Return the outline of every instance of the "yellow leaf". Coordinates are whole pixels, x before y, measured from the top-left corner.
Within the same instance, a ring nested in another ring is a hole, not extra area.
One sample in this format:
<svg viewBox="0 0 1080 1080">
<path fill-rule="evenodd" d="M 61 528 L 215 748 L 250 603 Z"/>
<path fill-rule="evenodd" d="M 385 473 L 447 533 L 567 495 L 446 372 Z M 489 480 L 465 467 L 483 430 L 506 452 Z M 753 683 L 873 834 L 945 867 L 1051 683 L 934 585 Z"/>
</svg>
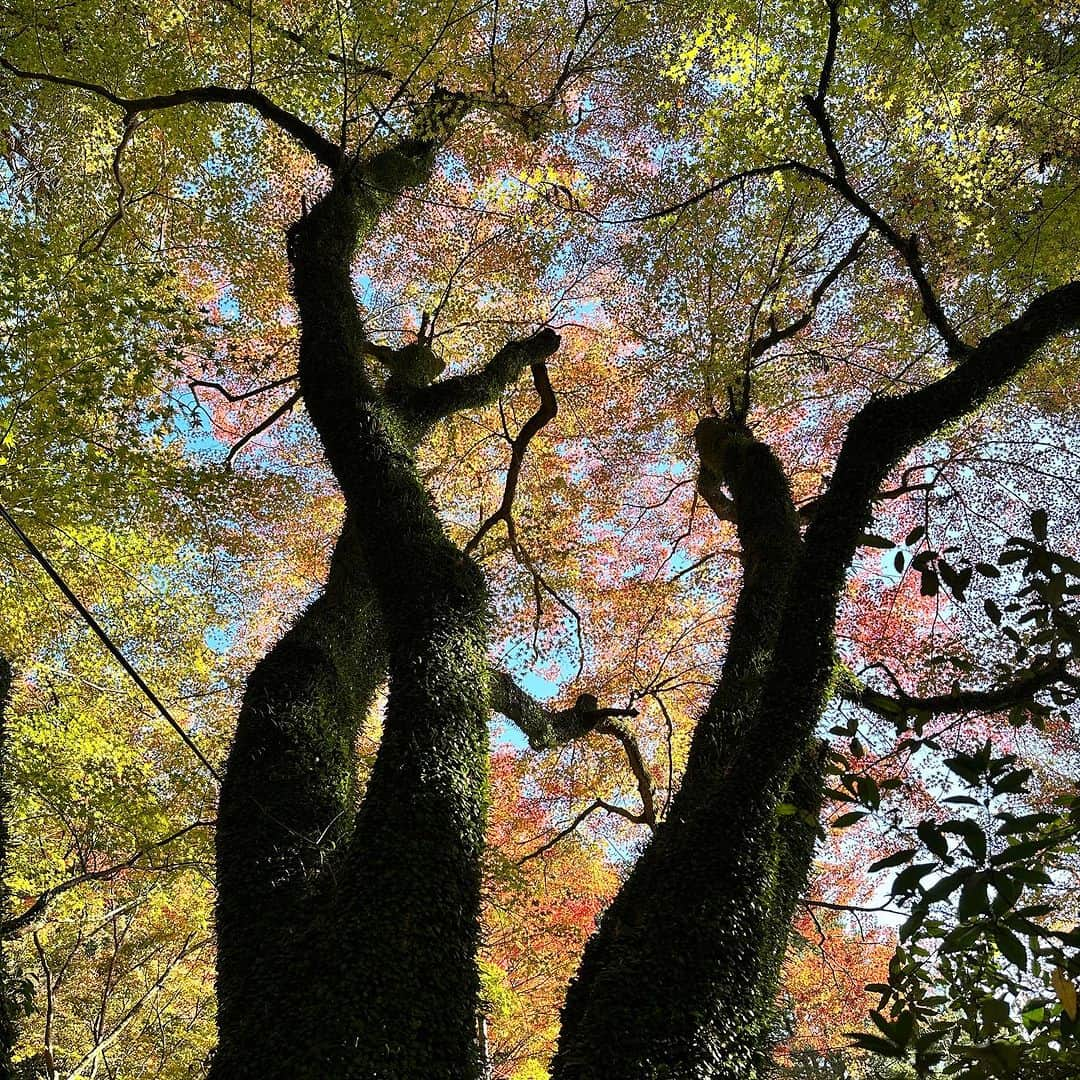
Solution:
<svg viewBox="0 0 1080 1080">
<path fill-rule="evenodd" d="M 1078 1013 L 1078 994 L 1076 985 L 1070 980 L 1060 968 L 1056 968 L 1052 974 L 1051 982 L 1065 1012 L 1072 1021 L 1076 1021 Z"/>
</svg>

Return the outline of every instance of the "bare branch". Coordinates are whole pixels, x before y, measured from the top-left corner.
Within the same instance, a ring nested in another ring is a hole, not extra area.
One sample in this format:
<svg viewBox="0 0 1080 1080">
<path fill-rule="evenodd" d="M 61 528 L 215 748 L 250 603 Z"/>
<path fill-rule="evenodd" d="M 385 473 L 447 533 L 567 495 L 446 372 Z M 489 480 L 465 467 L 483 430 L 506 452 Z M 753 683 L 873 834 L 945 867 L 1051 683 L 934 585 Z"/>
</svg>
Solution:
<svg viewBox="0 0 1080 1080">
<path fill-rule="evenodd" d="M 525 734 L 534 750 L 550 749 L 592 732 L 613 737 L 622 745 L 629 765 L 635 777 L 642 804 L 641 813 L 629 819 L 655 830 L 657 824 L 654 785 L 635 735 L 623 719 L 638 716 L 637 709 L 601 708 L 593 694 L 580 694 L 572 708 L 550 711 L 524 691 L 504 672 L 494 671 L 489 674 L 489 695 L 492 709 L 508 718 Z M 623 807 L 611 812 L 625 812 Z"/>
<path fill-rule="evenodd" d="M 856 237 L 846 254 L 828 271 L 812 292 L 808 308 L 804 314 L 786 326 L 774 329 L 753 341 L 749 349 L 749 354 L 752 359 L 758 359 L 776 345 L 795 336 L 810 324 L 822 300 L 832 286 L 845 271 L 856 262 L 870 233 L 869 227 Z"/>
<path fill-rule="evenodd" d="M 840 27 L 839 16 L 839 0 L 828 0 L 829 16 L 829 31 L 826 51 L 822 66 L 816 95 L 813 100 L 819 105 L 823 106 L 826 100 L 834 66 Z"/>
<path fill-rule="evenodd" d="M 191 380 L 188 384 L 197 401 L 196 388 L 213 389 L 229 402 L 243 401 L 271 390 L 296 382 L 298 377 L 295 373 L 258 386 L 250 390 L 237 393 L 229 390 L 221 383 L 203 380 Z"/>
<path fill-rule="evenodd" d="M 184 940 L 175 956 L 166 964 L 156 979 L 120 1016 L 109 1034 L 103 1037 L 75 1067 L 70 1075 L 77 1076 L 88 1066 L 92 1067 L 97 1059 L 103 1059 L 104 1053 L 110 1046 L 116 1042 L 149 1001 L 161 991 L 172 972 L 180 962 L 208 944 L 211 939 L 207 938 L 196 941 L 195 933 L 190 933 Z"/>
<path fill-rule="evenodd" d="M 646 765 L 636 738 L 626 723 L 619 719 L 611 717 L 599 721 L 594 729 L 597 733 L 606 734 L 616 738 L 623 746 L 628 762 L 637 782 L 638 790 L 642 806 L 640 817 L 654 832 L 657 826 L 657 813 L 655 803 L 655 786 L 650 773 Z"/>
<path fill-rule="evenodd" d="M 929 492 L 934 489 L 936 482 L 936 476 L 934 480 L 915 483 L 903 482 L 895 487 L 878 491 L 871 501 L 875 503 L 895 500 L 917 492 Z M 815 496 L 800 504 L 797 509 L 801 521 L 810 521 L 819 506 L 822 496 Z M 906 475 L 913 470 L 904 470 Z"/>
<path fill-rule="evenodd" d="M 4 58 L 0 58 L 0 65 L 17 77 L 82 90 L 100 97 L 121 109 L 128 120 L 139 114 L 191 104 L 242 104 L 251 107 L 265 119 L 282 129 L 307 150 L 323 165 L 335 172 L 343 167 L 345 159 L 340 148 L 303 120 L 277 105 L 261 92 L 252 88 L 231 88 L 213 85 L 182 89 L 171 93 L 132 98 L 121 96 L 99 84 L 67 76 L 21 69 Z"/>
<path fill-rule="evenodd" d="M 683 199 L 653 211 L 623 217 L 611 218 L 595 215 L 584 209 L 578 211 L 605 225 L 640 224 L 670 216 L 692 207 L 714 194 L 752 179 L 771 176 L 786 172 L 797 172 L 828 184 L 832 178 L 824 171 L 795 160 L 787 160 L 775 164 L 748 169 L 725 177 Z"/>
<path fill-rule="evenodd" d="M 264 16 L 253 14 L 249 5 L 241 3 L 237 0 L 218 0 L 222 3 L 264 27 L 271 32 L 297 45 L 307 53 L 322 57 L 334 64 L 351 69 L 354 74 L 375 77 L 385 80 L 393 79 L 393 73 L 387 69 L 376 65 L 358 63 L 355 58 L 329 51 L 325 53 L 314 47 L 309 36 L 290 29 Z"/>
<path fill-rule="evenodd" d="M 289 396 L 285 401 L 268 416 L 234 443 L 226 456 L 225 463 L 230 464 L 244 447 L 260 434 L 269 428 L 294 407 L 300 401 L 302 396 L 301 392 L 297 391 Z"/>
<path fill-rule="evenodd" d="M 570 823 L 537 849 L 527 854 L 517 861 L 518 867 L 545 853 L 571 834 L 590 816 L 598 810 L 602 810 L 622 817 L 635 824 L 644 824 L 644 819 L 623 807 L 605 801 L 597 798 L 587 807 L 576 815 Z"/>
<path fill-rule="evenodd" d="M 127 189 L 120 167 L 123 153 L 133 138 L 137 125 L 137 119 L 129 114 L 125 119 L 124 130 L 112 157 L 112 171 L 116 186 L 116 209 L 110 216 L 104 225 L 99 229 L 97 239 L 91 244 L 89 235 L 80 243 L 78 250 L 80 255 L 95 253 L 101 249 L 113 228 L 123 219 L 127 194 Z"/>
<path fill-rule="evenodd" d="M 149 848 L 138 851 L 120 862 L 102 869 L 81 874 L 53 886 L 37 896 L 26 910 L 0 924 L 0 938 L 14 937 L 26 932 L 38 924 L 53 901 L 68 891 L 88 882 L 112 880 L 126 870 L 134 868 L 154 850 L 164 847 L 197 828 L 213 828 L 214 822 L 201 820 L 189 824 L 157 841 Z"/>
<path fill-rule="evenodd" d="M 894 719 L 909 713 L 954 714 L 974 712 L 981 713 L 994 713 L 1031 702 L 1035 694 L 1054 685 L 1080 686 L 1080 679 L 1067 669 L 1072 657 L 1046 658 L 1045 663 L 1025 672 L 1012 682 L 987 690 L 962 690 L 958 688 L 948 693 L 921 697 L 910 695 L 897 685 L 897 694 L 889 695 L 873 690 L 851 673 L 847 673 L 837 688 L 837 696 L 889 719 Z"/>
<path fill-rule="evenodd" d="M 800 896 L 799 903 L 807 907 L 813 908 L 818 907 L 832 910 L 855 913 L 870 913 L 885 912 L 897 915 L 906 915 L 907 913 L 886 904 L 875 906 L 865 906 L 845 904 L 812 899 Z"/>
<path fill-rule="evenodd" d="M 970 346 L 962 340 L 946 315 L 940 301 L 927 276 L 922 260 L 916 235 L 904 237 L 863 197 L 850 184 L 843 158 L 836 142 L 826 104 L 829 84 L 835 60 L 840 26 L 838 0 L 829 0 L 830 21 L 828 41 L 816 95 L 805 95 L 803 103 L 819 129 L 825 150 L 834 172 L 825 182 L 850 205 L 859 212 L 902 258 L 916 285 L 927 320 L 938 332 L 954 360 L 970 353 Z"/>
<path fill-rule="evenodd" d="M 557 415 L 558 408 L 557 401 L 549 380 L 546 364 L 540 362 L 531 366 L 534 383 L 540 402 L 538 409 L 526 422 L 511 444 L 511 459 L 508 466 L 503 496 L 499 507 L 487 518 L 464 548 L 464 554 L 471 554 L 477 547 L 485 535 L 500 521 L 507 522 L 512 512 L 517 483 L 528 447 L 533 437 Z"/>
</svg>

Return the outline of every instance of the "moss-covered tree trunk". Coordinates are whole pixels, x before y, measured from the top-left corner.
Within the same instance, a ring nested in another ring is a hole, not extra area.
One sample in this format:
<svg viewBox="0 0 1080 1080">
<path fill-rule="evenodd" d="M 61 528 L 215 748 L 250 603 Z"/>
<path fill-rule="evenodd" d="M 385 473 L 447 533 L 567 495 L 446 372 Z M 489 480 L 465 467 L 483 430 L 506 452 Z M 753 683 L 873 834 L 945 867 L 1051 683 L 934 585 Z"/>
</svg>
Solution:
<svg viewBox="0 0 1080 1080">
<path fill-rule="evenodd" d="M 476 1038 L 480 865 L 487 803 L 488 599 L 479 569 L 446 535 L 415 467 L 415 448 L 439 416 L 492 399 L 529 364 L 554 352 L 559 340 L 550 330 L 508 345 L 479 373 L 428 384 L 438 367 L 421 345 L 393 351 L 367 341 L 352 290 L 352 256 L 387 204 L 430 173 L 436 142 L 419 137 L 344 168 L 325 197 L 288 233 L 293 289 L 301 321 L 299 376 L 304 400 L 346 501 L 346 517 L 325 590 L 258 666 L 249 680 L 223 786 L 218 824 L 219 1042 L 211 1073 L 213 1080 L 296 1078 L 470 1078 L 480 1070 Z M 380 749 L 357 807 L 353 750 L 357 734 L 382 683 L 389 683 Z M 369 368 L 374 359 L 388 369 L 381 378 Z"/>
<path fill-rule="evenodd" d="M 778 817 L 774 811 L 781 797 L 802 807 L 814 821 L 820 804 L 817 753 L 805 737 L 793 750 L 787 767 L 769 783 L 746 765 L 746 748 L 756 743 L 761 697 L 770 672 L 801 543 L 787 482 L 775 457 L 742 426 L 709 418 L 698 426 L 697 440 L 702 462 L 702 486 L 721 481 L 729 490 L 746 566 L 721 680 L 697 726 L 684 778 L 667 817 L 590 941 L 567 1000 L 554 1075 L 561 1078 L 750 1077 L 767 1061 L 777 980 L 797 898 L 803 886 L 813 850 L 814 830 L 799 816 Z"/>
<path fill-rule="evenodd" d="M 1044 342 L 1080 324 L 1080 283 L 1043 294 L 1017 318 L 956 356 L 956 367 L 936 382 L 898 397 L 873 399 L 852 419 L 830 485 L 800 543 L 784 478 L 769 451 L 737 426 L 709 418 L 697 427 L 704 496 L 717 480 L 730 490 L 730 513 L 737 522 L 747 568 L 721 681 L 695 732 L 686 774 L 669 814 L 590 941 L 565 1006 L 553 1080 L 654 1080 L 696 1077 L 720 1080 L 757 1080 L 768 1062 L 772 1003 L 791 918 L 812 855 L 813 833 L 803 822 L 816 823 L 820 807 L 820 773 L 813 733 L 830 696 L 834 674 L 834 629 L 844 578 L 872 514 L 875 496 L 890 470 L 917 444 L 982 403 L 1023 369 Z M 805 812 L 777 818 L 781 801 Z"/>
</svg>

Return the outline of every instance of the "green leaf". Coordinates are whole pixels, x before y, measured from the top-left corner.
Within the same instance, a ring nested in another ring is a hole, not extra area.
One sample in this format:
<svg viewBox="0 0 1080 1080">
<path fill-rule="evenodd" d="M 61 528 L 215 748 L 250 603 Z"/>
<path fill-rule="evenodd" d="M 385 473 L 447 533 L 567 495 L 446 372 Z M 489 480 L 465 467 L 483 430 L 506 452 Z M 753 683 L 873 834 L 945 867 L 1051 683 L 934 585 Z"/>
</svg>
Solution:
<svg viewBox="0 0 1080 1080">
<path fill-rule="evenodd" d="M 875 872 L 900 865 L 909 862 L 916 852 L 915 848 L 907 848 L 896 852 L 873 863 L 868 868 L 868 872 Z"/>
<path fill-rule="evenodd" d="M 946 856 L 948 852 L 948 842 L 935 823 L 930 821 L 924 821 L 919 824 L 916 830 L 919 837 L 927 848 L 934 854 L 940 857 Z"/>
<path fill-rule="evenodd" d="M 967 921 L 976 916 L 990 913 L 990 905 L 988 897 L 986 876 L 982 874 L 974 874 L 963 885 L 957 907 L 957 917 L 962 921 Z"/>
<path fill-rule="evenodd" d="M 881 1055 L 895 1058 L 903 1056 L 903 1050 L 889 1040 L 867 1033 L 846 1032 L 845 1037 L 849 1039 L 854 1046 Z"/>
<path fill-rule="evenodd" d="M 861 802 L 875 811 L 880 805 L 880 790 L 876 781 L 871 777 L 858 775 L 855 779 L 855 788 Z"/>
<path fill-rule="evenodd" d="M 943 583 L 956 600 L 962 603 L 965 599 L 965 591 L 970 583 L 973 571 L 970 566 L 957 570 L 943 560 L 938 560 L 937 570 Z"/>
<path fill-rule="evenodd" d="M 941 901 L 959 889 L 976 871 L 974 867 L 965 867 L 947 875 L 936 882 L 926 891 L 925 900 L 930 903 Z"/>
<path fill-rule="evenodd" d="M 1002 925 L 998 925 L 993 928 L 993 937 L 995 942 L 1005 958 L 1017 967 L 1023 969 L 1027 967 L 1027 950 L 1018 937 Z"/>
<path fill-rule="evenodd" d="M 976 787 L 980 785 L 982 773 L 978 761 L 970 755 L 964 754 L 960 754 L 945 760 L 944 764 L 950 771 L 959 776 L 970 785 Z"/>
<path fill-rule="evenodd" d="M 977 863 L 983 862 L 986 857 L 987 847 L 986 837 L 980 825 L 972 819 L 955 819 L 941 826 L 942 831 L 957 834 L 961 836 L 973 859 Z"/>
<path fill-rule="evenodd" d="M 1052 813 L 1034 813 L 1017 816 L 1004 813 L 997 815 L 1003 822 L 997 830 L 998 834 L 1005 836 L 1032 831 L 1039 826 L 1049 824 L 1057 819 L 1057 815 Z"/>
<path fill-rule="evenodd" d="M 894 880 L 891 891 L 894 896 L 901 896 L 913 893 L 920 884 L 924 877 L 937 869 L 937 863 L 915 863 L 899 873 Z"/>
<path fill-rule="evenodd" d="M 991 857 L 990 862 L 993 866 L 1005 865 L 1029 858 L 1039 853 L 1045 846 L 1044 842 L 1037 840 L 1023 841 L 1009 846 Z"/>
<path fill-rule="evenodd" d="M 991 784 L 991 789 L 994 795 L 998 795 L 1006 793 L 1018 794 L 1025 791 L 1028 783 L 1033 775 L 1033 770 L 1028 768 L 1013 770 Z"/>
</svg>

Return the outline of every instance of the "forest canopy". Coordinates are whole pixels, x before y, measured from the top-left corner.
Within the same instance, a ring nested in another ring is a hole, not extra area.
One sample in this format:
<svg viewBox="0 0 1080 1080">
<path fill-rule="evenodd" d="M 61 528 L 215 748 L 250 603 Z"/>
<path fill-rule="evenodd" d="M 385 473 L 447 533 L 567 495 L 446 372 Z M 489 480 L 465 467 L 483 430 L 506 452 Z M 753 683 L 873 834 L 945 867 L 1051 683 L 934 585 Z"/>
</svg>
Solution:
<svg viewBox="0 0 1080 1080">
<path fill-rule="evenodd" d="M 175 3 L 15 2 L 0 16 L 0 857 L 2 1077 L 535 1080 L 1039 1078 L 1079 1074 L 1080 436 L 1080 9 L 1070 2 L 939 0 L 751 4 L 664 0 L 447 0 L 384 6 L 215 0 Z"/>
</svg>

